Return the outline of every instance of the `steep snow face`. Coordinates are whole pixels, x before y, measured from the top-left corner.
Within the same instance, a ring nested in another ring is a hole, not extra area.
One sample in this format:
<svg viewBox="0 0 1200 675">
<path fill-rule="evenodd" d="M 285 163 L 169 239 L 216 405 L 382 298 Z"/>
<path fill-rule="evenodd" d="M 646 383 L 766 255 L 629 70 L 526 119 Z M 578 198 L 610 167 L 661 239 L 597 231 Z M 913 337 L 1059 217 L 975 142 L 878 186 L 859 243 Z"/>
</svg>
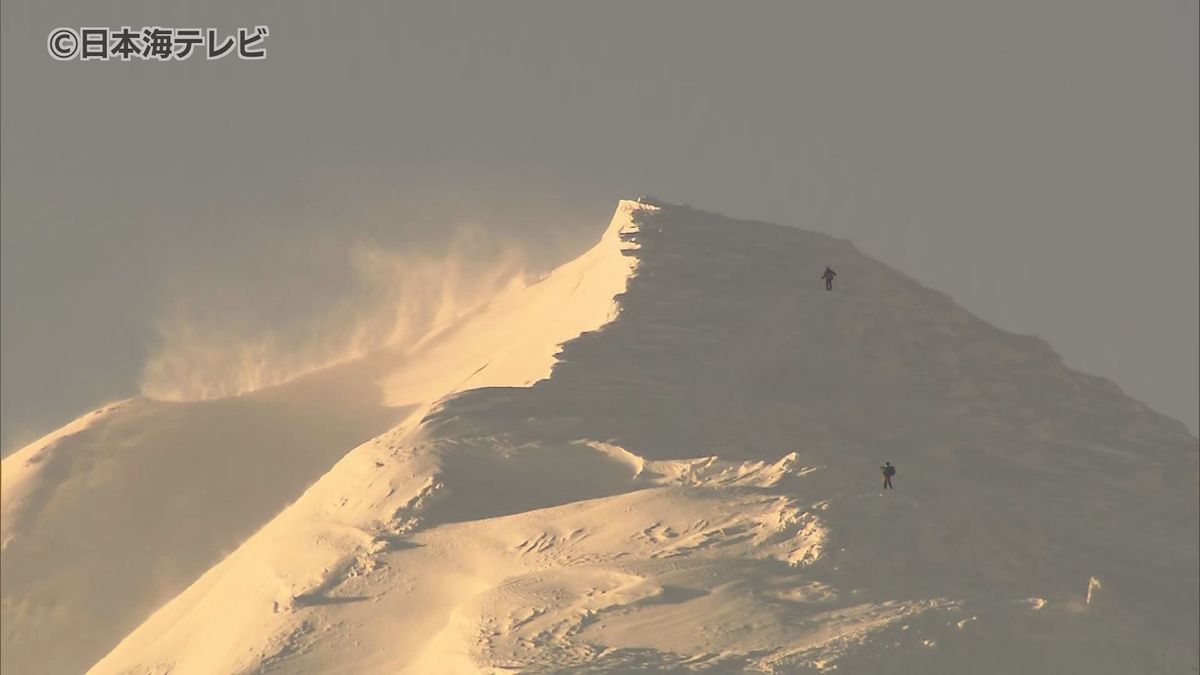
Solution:
<svg viewBox="0 0 1200 675">
<path fill-rule="evenodd" d="M 445 396 L 477 386 L 526 385 L 549 375 L 560 344 L 611 320 L 637 260 L 627 254 L 634 212 L 654 207 L 623 201 L 599 244 L 536 284 L 512 287 L 459 322 L 412 345 L 400 345 L 369 357 L 311 374 L 287 384 L 240 397 L 196 402 L 165 402 L 136 398 L 90 414 L 3 460 L 3 666 L 16 672 L 81 672 L 160 606 L 240 545 L 355 446 L 398 424 L 405 429 Z"/>
<path fill-rule="evenodd" d="M 632 251 L 636 246 L 630 240 L 637 232 L 634 214 L 652 211 L 657 207 L 622 200 L 600 242 L 578 258 L 562 266 L 532 286 L 512 288 L 472 314 L 444 330 L 429 336 L 413 347 L 409 358 L 382 381 L 388 401 L 394 405 L 428 405 L 460 391 L 497 386 L 527 386 L 550 376 L 562 344 L 587 332 L 601 328 L 617 316 L 617 296 L 624 292 L 638 262 Z"/>
<path fill-rule="evenodd" d="M 1102 380 L 1070 371 L 1042 341 L 999 331 L 842 241 L 822 235 L 670 206 L 623 202 L 600 246 L 537 285 L 513 291 L 438 335 L 388 358 L 379 372 L 385 403 L 402 407 L 402 422 L 348 453 L 291 505 L 144 622 L 92 668 L 96 672 L 499 672 L 504 671 L 913 672 L 1186 672 L 1197 665 L 1197 440 Z M 878 465 L 897 464 L 896 491 L 880 491 Z M 827 293 L 818 277 L 827 264 L 840 273 L 837 289 Z"/>
</svg>

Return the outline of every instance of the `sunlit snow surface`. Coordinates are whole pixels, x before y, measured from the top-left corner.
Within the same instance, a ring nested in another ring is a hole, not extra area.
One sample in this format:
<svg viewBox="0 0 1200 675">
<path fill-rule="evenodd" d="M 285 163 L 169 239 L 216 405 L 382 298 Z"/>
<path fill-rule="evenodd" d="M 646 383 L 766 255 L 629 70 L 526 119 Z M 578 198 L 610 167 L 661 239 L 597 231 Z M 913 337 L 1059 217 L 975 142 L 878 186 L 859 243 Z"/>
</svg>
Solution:
<svg viewBox="0 0 1200 675">
<path fill-rule="evenodd" d="M 622 202 L 599 245 L 535 285 L 513 289 L 425 341 L 238 399 L 171 405 L 138 399 L 4 461 L 4 666 L 18 672 L 95 672 L 617 672 L 1186 673 L 1197 664 L 1197 440 L 1103 380 L 1073 372 L 1040 340 L 1001 332 L 839 239 L 800 230 L 727 218 L 676 206 Z M 231 418 L 243 425 L 199 448 L 182 432 L 225 427 Z M 895 491 L 880 491 L 878 466 L 888 459 L 899 467 Z M 828 294 L 817 277 L 827 264 L 839 272 L 837 289 Z M 32 455 L 55 459 L 54 471 L 24 469 Z"/>
</svg>

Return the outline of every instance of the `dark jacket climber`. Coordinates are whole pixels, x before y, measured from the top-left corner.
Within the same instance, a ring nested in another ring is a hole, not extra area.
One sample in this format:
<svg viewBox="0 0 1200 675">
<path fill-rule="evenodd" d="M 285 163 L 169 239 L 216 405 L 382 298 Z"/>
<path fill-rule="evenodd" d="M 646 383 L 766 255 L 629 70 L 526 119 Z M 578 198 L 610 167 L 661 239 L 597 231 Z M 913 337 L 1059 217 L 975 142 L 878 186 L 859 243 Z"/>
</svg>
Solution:
<svg viewBox="0 0 1200 675">
<path fill-rule="evenodd" d="M 891 462 L 885 462 L 884 466 L 880 466 L 883 478 L 883 489 L 893 489 L 891 478 L 896 474 L 896 468 L 889 463 Z"/>
<path fill-rule="evenodd" d="M 833 280 L 837 273 L 827 266 L 824 272 L 821 277 L 825 282 L 826 290 L 831 292 L 833 285 Z"/>
</svg>

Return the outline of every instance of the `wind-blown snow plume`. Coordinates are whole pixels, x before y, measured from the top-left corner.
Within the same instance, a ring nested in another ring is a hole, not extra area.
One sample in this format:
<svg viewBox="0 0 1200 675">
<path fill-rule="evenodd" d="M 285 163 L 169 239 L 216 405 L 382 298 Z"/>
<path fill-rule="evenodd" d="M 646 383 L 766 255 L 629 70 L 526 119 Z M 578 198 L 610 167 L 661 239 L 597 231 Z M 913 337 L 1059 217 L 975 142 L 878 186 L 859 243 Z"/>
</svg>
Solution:
<svg viewBox="0 0 1200 675">
<path fill-rule="evenodd" d="M 273 322 L 260 317 L 267 310 L 279 310 L 265 301 L 242 303 L 232 308 L 177 301 L 156 326 L 159 343 L 141 371 L 140 385 L 143 395 L 162 400 L 201 400 L 241 394 L 275 385 L 311 371 L 394 345 L 415 341 L 479 306 L 505 290 L 525 284 L 524 258 L 514 246 L 497 243 L 475 229 L 460 230 L 443 253 L 412 250 L 391 250 L 372 244 L 358 243 L 348 248 L 344 257 L 351 281 L 346 293 L 301 321 Z"/>
</svg>

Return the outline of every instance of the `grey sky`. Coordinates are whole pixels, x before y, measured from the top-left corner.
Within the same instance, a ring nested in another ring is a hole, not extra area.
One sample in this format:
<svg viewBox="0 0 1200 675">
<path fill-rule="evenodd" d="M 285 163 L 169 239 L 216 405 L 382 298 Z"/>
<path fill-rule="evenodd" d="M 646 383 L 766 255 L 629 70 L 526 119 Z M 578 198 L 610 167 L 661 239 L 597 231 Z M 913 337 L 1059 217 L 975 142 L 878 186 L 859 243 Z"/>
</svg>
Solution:
<svg viewBox="0 0 1200 675">
<path fill-rule="evenodd" d="M 835 233 L 941 291 L 1002 328 L 1045 336 L 1076 368 L 1111 377 L 1130 393 L 1197 429 L 1198 268 L 1197 3 L 1187 0 L 1149 2 L 861 3 L 533 2 L 327 3 L 322 2 L 190 3 L 4 0 L 3 9 L 2 395 L 5 451 L 107 400 L 132 394 L 158 320 L 169 306 L 223 304 L 296 325 L 346 285 L 335 253 L 352 241 L 369 240 L 391 247 L 434 246 L 461 223 L 525 244 L 540 263 L 560 259 L 598 233 L 618 198 L 645 193 L 711 210 Z M 46 34 L 57 25 L 271 26 L 265 62 L 57 63 L 45 53 Z"/>
</svg>

